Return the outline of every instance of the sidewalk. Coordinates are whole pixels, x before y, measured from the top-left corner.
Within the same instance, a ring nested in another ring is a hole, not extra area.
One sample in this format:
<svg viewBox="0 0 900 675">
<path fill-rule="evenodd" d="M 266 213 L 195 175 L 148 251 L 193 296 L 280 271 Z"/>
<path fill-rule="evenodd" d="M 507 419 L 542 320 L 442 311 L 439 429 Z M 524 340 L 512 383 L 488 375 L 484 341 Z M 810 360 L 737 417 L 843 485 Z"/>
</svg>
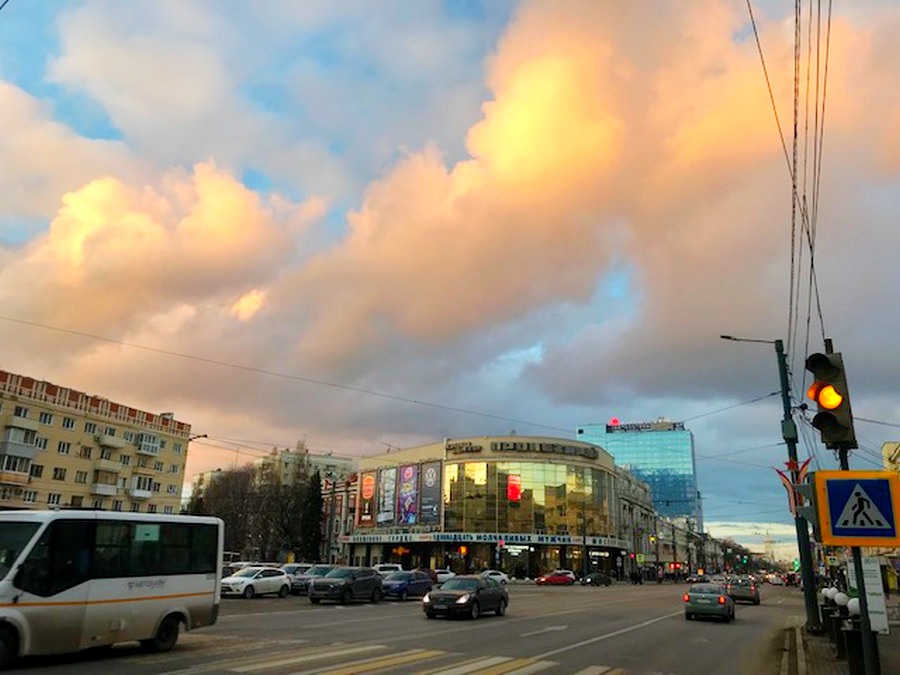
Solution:
<svg viewBox="0 0 900 675">
<path fill-rule="evenodd" d="M 849 675 L 850 671 L 847 660 L 837 660 L 835 647 L 829 640 L 827 635 L 810 635 L 803 632 L 802 643 L 802 653 L 798 653 L 797 668 L 798 675 Z M 880 672 L 884 675 L 900 673 L 900 597 L 895 593 L 885 600 L 889 621 L 890 635 L 877 635 L 880 666 Z M 804 661 L 807 669 L 804 674 Z"/>
</svg>

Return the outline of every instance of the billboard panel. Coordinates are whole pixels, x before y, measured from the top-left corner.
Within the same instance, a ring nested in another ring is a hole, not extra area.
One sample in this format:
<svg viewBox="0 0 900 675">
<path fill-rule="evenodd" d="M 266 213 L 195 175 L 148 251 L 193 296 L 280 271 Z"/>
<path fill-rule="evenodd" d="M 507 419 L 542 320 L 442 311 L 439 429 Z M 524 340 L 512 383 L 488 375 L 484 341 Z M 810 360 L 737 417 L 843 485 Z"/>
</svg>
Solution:
<svg viewBox="0 0 900 675">
<path fill-rule="evenodd" d="M 372 526 L 375 522 L 375 504 L 376 474 L 373 472 L 365 472 L 361 474 L 360 485 L 360 492 L 359 515 L 358 522 L 360 526 Z"/>
<path fill-rule="evenodd" d="M 378 504 L 376 519 L 376 524 L 380 526 L 387 525 L 391 525 L 394 523 L 396 503 L 396 492 L 397 472 L 396 468 L 380 469 L 379 475 L 378 492 L 377 498 Z"/>
<path fill-rule="evenodd" d="M 418 523 L 418 495 L 419 491 L 418 478 L 418 465 L 407 465 L 399 467 L 399 480 L 397 514 L 397 523 L 403 525 L 411 525 Z"/>
<path fill-rule="evenodd" d="M 430 462 L 421 465 L 421 496 L 419 516 L 421 524 L 440 524 L 442 489 L 441 462 Z"/>
</svg>

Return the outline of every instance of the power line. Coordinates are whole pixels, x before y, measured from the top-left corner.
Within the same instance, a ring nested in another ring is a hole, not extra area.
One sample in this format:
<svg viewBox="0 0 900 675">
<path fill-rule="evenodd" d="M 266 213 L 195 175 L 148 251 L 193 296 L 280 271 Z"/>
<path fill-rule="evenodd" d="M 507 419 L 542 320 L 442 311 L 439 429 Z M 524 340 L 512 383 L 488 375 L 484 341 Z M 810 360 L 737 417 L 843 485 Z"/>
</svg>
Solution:
<svg viewBox="0 0 900 675">
<path fill-rule="evenodd" d="M 10 0 L 3 0 L 2 4 L 0 4 L 0 11 L 2 11 L 4 7 L 8 4 Z"/>
<path fill-rule="evenodd" d="M 738 403 L 725 407 L 690 417 L 685 418 L 681 421 L 686 422 L 691 421 L 739 407 L 745 405 L 757 402 L 773 396 L 780 395 L 780 391 L 776 391 L 759 397 Z"/>
</svg>

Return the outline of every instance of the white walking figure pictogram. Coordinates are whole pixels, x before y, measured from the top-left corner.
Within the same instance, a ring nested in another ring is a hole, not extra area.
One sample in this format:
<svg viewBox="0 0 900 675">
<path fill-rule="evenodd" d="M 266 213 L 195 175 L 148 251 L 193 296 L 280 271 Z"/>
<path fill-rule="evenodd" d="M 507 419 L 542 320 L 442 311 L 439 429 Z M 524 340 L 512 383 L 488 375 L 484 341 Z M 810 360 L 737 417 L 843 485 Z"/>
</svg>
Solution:
<svg viewBox="0 0 900 675">
<path fill-rule="evenodd" d="M 891 529 L 891 526 L 861 485 L 857 484 L 854 488 L 839 516 L 835 523 L 838 527 L 845 528 L 872 529 Z"/>
</svg>

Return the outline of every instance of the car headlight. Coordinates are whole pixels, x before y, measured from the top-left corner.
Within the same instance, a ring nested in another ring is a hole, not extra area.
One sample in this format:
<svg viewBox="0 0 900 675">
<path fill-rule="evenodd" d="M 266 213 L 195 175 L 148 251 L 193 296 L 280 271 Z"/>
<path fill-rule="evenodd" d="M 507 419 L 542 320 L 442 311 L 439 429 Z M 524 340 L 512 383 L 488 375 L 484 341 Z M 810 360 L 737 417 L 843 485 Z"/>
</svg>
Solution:
<svg viewBox="0 0 900 675">
<path fill-rule="evenodd" d="M 471 598 L 470 594 L 466 594 L 461 596 L 461 597 L 457 599 L 456 604 L 466 604 Z"/>
<path fill-rule="evenodd" d="M 426 593 L 423 597 L 423 603 L 427 603 L 426 604 L 431 602 L 430 595 L 430 593 Z"/>
</svg>

